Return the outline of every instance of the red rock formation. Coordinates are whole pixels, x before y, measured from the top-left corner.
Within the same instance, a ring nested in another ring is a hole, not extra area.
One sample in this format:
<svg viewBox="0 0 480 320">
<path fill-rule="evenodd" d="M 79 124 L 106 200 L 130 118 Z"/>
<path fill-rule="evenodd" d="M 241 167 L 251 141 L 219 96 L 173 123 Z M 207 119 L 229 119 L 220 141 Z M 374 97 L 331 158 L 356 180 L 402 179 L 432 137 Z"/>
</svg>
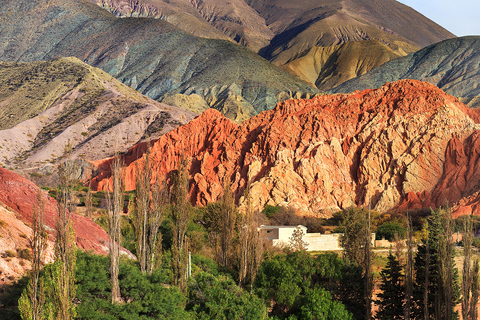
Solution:
<svg viewBox="0 0 480 320">
<path fill-rule="evenodd" d="M 0 168 L 0 203 L 10 210 L 16 213 L 18 219 L 27 225 L 31 225 L 33 209 L 37 201 L 37 196 L 39 188 L 32 182 L 14 173 L 3 168 Z M 72 213 L 72 218 L 74 225 L 77 246 L 85 250 L 91 250 L 96 253 L 105 255 L 108 254 L 108 235 L 103 229 L 89 218 Z M 42 191 L 42 197 L 45 202 L 45 223 L 47 230 L 51 235 L 51 240 L 54 239 L 56 224 L 57 204 L 55 200 Z M 124 253 L 131 255 L 129 252 L 123 249 Z"/>
<path fill-rule="evenodd" d="M 190 160 L 191 194 L 192 203 L 202 205 L 218 199 L 222 191 L 221 182 L 225 176 L 230 179 L 240 205 L 243 201 L 241 196 L 248 181 L 250 185 L 254 208 L 262 209 L 265 205 L 290 205 L 313 214 L 329 215 L 336 210 L 354 205 L 366 205 L 370 203 L 375 210 L 386 211 L 401 204 L 405 207 L 437 204 L 446 199 L 458 199 L 472 182 L 456 180 L 463 172 L 461 168 L 465 162 L 465 153 L 460 147 L 480 126 L 476 124 L 480 115 L 433 85 L 415 80 L 403 80 L 387 84 L 377 89 L 342 95 L 319 96 L 308 100 L 289 100 L 278 105 L 274 110 L 266 111 L 238 126 L 226 119 L 216 111 L 209 110 L 187 124 L 152 142 L 152 168 L 162 175 L 168 174 L 177 168 L 179 156 L 183 151 Z M 127 189 L 133 189 L 136 163 L 143 164 L 145 145 L 130 150 L 126 157 Z M 99 189 L 106 187 L 109 175 L 108 160 L 96 162 L 100 174 L 93 180 Z M 439 187 L 441 179 L 445 179 L 448 188 Z M 471 168 L 471 179 L 475 179 L 476 171 Z"/>
</svg>

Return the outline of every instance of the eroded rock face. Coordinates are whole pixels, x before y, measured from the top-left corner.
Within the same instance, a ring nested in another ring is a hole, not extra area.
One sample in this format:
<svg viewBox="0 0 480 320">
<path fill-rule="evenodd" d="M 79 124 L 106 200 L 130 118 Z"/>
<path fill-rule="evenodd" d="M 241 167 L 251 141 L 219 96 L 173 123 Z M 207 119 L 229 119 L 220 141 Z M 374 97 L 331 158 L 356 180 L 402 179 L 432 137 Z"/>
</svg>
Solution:
<svg viewBox="0 0 480 320">
<path fill-rule="evenodd" d="M 334 211 L 354 205 L 371 205 L 375 210 L 383 212 L 401 205 L 409 207 L 408 200 L 415 205 L 441 204 L 443 200 L 458 201 L 468 189 L 474 190 L 475 170 L 469 167 L 472 173 L 463 182 L 455 179 L 464 172 L 468 162 L 464 144 L 473 141 L 478 129 L 478 114 L 436 87 L 427 83 L 413 80 L 401 80 L 375 89 L 344 95 L 319 96 L 308 100 L 289 100 L 281 103 L 273 110 L 264 112 L 238 126 L 211 109 L 189 123 L 152 142 L 152 169 L 163 177 L 176 169 L 182 151 L 189 160 L 191 202 L 202 206 L 221 197 L 223 178 L 230 179 L 240 205 L 244 202 L 242 195 L 246 185 L 250 184 L 253 206 L 260 210 L 266 205 L 289 205 L 314 215 L 330 216 Z M 146 145 L 138 145 L 125 156 L 127 189 L 133 189 L 136 163 L 144 164 Z M 93 184 L 100 189 L 107 187 L 109 175 L 108 164 L 110 160 L 96 162 L 99 173 Z"/>
<path fill-rule="evenodd" d="M 37 196 L 39 188 L 32 182 L 14 173 L 3 168 L 0 168 L 0 203 L 9 211 L 15 213 L 16 218 L 27 226 L 32 224 L 32 216 L 34 208 L 37 204 Z M 77 247 L 86 250 L 90 250 L 95 253 L 104 255 L 108 254 L 108 235 L 103 229 L 89 218 L 72 213 L 70 218 L 73 220 Z M 41 191 L 41 196 L 45 204 L 45 216 L 44 216 L 46 228 L 50 235 L 50 240 L 54 241 L 56 225 L 57 208 L 57 204 L 54 198 L 48 196 L 45 192 Z M 122 248 L 122 252 L 133 257 L 131 253 Z M 0 233 L 4 230 L 0 228 Z"/>
</svg>

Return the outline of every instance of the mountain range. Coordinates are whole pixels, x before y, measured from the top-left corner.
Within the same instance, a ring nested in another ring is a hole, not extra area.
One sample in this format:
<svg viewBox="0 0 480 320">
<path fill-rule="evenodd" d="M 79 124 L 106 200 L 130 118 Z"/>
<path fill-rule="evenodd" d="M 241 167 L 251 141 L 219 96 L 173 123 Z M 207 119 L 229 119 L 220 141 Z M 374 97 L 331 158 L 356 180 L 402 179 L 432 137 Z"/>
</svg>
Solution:
<svg viewBox="0 0 480 320">
<path fill-rule="evenodd" d="M 480 43 L 476 37 L 458 38 L 410 8 L 392 0 L 267 1 L 243 0 L 222 1 L 102 0 L 6 0 L 0 8 L 0 71 L 0 137 L 4 142 L 0 149 L 1 166 L 39 166 L 69 158 L 84 158 L 97 166 L 95 182 L 100 190 L 108 177 L 108 160 L 101 160 L 120 150 L 127 151 L 124 156 L 129 166 L 146 149 L 144 140 L 153 139 L 157 165 L 167 177 L 176 167 L 181 153 L 191 156 L 192 202 L 201 206 L 218 198 L 224 178 L 231 179 L 239 202 L 244 188 L 249 183 L 258 196 L 256 208 L 266 205 L 293 205 L 306 212 L 325 215 L 347 206 L 371 204 L 382 212 L 400 206 L 412 194 L 428 192 L 434 205 L 441 204 L 434 187 L 441 180 L 442 153 L 453 136 L 463 143 L 476 129 L 476 114 L 454 98 L 421 82 L 395 80 L 410 78 L 428 81 L 474 106 L 477 100 L 476 77 L 478 69 L 476 50 Z M 452 129 L 440 137 L 437 129 L 427 132 L 419 128 L 414 134 L 439 138 L 425 150 L 438 160 L 421 158 L 412 151 L 424 148 L 422 142 L 400 128 L 412 117 L 418 122 L 429 121 L 436 129 L 450 113 L 457 115 L 449 119 Z M 426 163 L 437 173 L 428 178 L 432 181 L 407 184 L 411 169 L 419 176 L 424 176 Z M 387 148 L 396 141 L 391 135 L 403 136 L 400 155 Z M 319 95 L 320 91 L 349 92 L 365 88 L 375 89 L 344 95 Z M 383 172 L 368 168 L 380 166 L 369 152 L 378 148 Z M 394 170 L 393 159 L 404 158 L 403 171 Z M 126 167 L 131 187 L 133 168 Z M 415 104 L 420 110 L 416 113 L 406 107 Z M 338 182 L 329 186 L 323 176 Z M 340 144 L 344 158 L 337 153 Z M 334 165 L 323 159 L 334 159 Z"/>
<path fill-rule="evenodd" d="M 204 100 L 203 104 L 221 110 L 235 120 L 241 121 L 264 110 L 273 108 L 279 100 L 293 96 L 297 93 L 316 92 L 316 90 L 285 72 L 252 52 L 228 41 L 199 38 L 177 28 L 167 22 L 158 19 L 134 18 L 119 19 L 101 8 L 83 0 L 22 0 L 18 1 L 6 0 L 0 8 L 0 16 L 2 20 L 0 27 L 0 60 L 14 62 L 28 62 L 73 56 L 90 65 L 100 68 L 122 82 L 153 99 L 160 100 L 166 95 L 184 94 L 189 95 L 195 94 Z"/>
<path fill-rule="evenodd" d="M 342 45 L 368 40 L 380 42 L 386 48 L 379 48 L 378 44 L 369 49 L 367 45 L 359 47 L 342 47 L 343 59 L 347 50 L 354 55 L 353 60 L 367 58 L 368 62 L 358 61 L 366 71 L 392 58 L 405 55 L 426 46 L 455 36 L 446 30 L 409 7 L 394 0 L 381 1 L 351 0 L 302 0 L 298 1 L 244 0 L 223 1 L 213 0 L 134 0 L 90 0 L 116 15 L 122 17 L 142 16 L 153 17 L 167 21 L 182 29 L 202 37 L 223 39 L 227 36 L 234 41 L 252 50 L 277 65 L 286 66 L 285 70 L 310 84 L 315 85 L 310 76 L 305 78 L 305 69 L 318 69 L 324 62 L 325 52 L 332 54 Z M 346 60 L 330 64 L 330 69 L 338 64 L 341 70 L 329 70 L 341 75 L 354 61 Z M 322 79 L 328 76 L 320 73 L 319 89 L 330 89 L 329 85 L 339 85 Z M 372 51 L 372 56 L 365 57 L 366 51 Z M 353 76 L 343 75 L 339 77 L 349 79 Z M 378 62 L 372 64 L 373 57 L 378 58 Z M 344 61 L 348 66 L 342 66 Z"/>
<path fill-rule="evenodd" d="M 118 16 L 124 17 L 139 16 L 156 17 L 170 22 L 180 28 L 203 37 L 213 37 L 219 33 L 230 38 L 280 65 L 284 64 L 307 51 L 313 46 L 327 46 L 336 45 L 352 41 L 377 39 L 383 41 L 393 48 L 398 48 L 404 45 L 422 47 L 455 36 L 409 7 L 393 0 L 301 0 L 293 2 L 289 1 L 255 0 L 233 0 L 228 2 L 213 0 L 90 0 Z M 413 24 L 417 28 L 410 28 Z M 205 27 L 210 24 L 211 28 Z"/>
</svg>

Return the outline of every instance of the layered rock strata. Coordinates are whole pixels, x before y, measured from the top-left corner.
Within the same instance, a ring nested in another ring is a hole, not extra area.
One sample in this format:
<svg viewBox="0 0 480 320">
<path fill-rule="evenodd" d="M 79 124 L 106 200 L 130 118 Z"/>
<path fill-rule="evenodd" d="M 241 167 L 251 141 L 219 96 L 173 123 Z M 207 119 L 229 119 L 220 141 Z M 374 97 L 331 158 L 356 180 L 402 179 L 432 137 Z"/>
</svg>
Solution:
<svg viewBox="0 0 480 320">
<path fill-rule="evenodd" d="M 406 200 L 426 194 L 430 199 L 428 204 L 439 205 L 447 201 L 453 202 L 476 190 L 476 172 L 467 163 L 476 161 L 474 147 L 478 128 L 479 114 L 431 84 L 414 80 L 401 80 L 376 89 L 339 95 L 320 96 L 307 100 L 289 100 L 278 104 L 274 110 L 263 112 L 240 125 L 235 124 L 214 110 L 209 110 L 187 124 L 151 142 L 151 168 L 162 177 L 168 177 L 177 169 L 182 153 L 189 161 L 191 203 L 199 205 L 218 200 L 222 193 L 222 181 L 229 178 L 240 206 L 245 202 L 242 195 L 248 183 L 254 208 L 261 209 L 266 205 L 289 205 L 313 215 L 330 216 L 334 211 L 354 205 L 359 206 L 371 205 L 374 210 L 385 212 L 402 204 L 408 207 Z M 135 167 L 144 164 L 146 145 L 142 144 L 131 149 L 124 157 L 127 189 L 134 189 Z M 97 176 L 92 180 L 97 189 L 107 188 L 110 177 L 109 168 L 110 159 L 96 162 Z"/>
</svg>

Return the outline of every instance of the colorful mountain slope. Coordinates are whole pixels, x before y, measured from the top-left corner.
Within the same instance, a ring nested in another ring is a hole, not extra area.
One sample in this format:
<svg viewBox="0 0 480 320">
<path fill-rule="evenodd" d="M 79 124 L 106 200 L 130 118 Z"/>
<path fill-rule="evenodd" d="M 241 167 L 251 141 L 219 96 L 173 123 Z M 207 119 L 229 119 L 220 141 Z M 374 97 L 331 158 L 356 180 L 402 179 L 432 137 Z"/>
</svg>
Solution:
<svg viewBox="0 0 480 320">
<path fill-rule="evenodd" d="M 124 151 L 147 137 L 157 137 L 191 120 L 195 115 L 194 113 L 159 103 L 144 96 L 113 78 L 102 70 L 89 66 L 75 58 L 63 58 L 46 62 L 16 63 L 0 62 L 0 164 L 15 168 L 35 166 L 56 161 L 65 156 L 65 147 L 69 144 L 70 158 L 102 159 L 115 153 Z"/>
<path fill-rule="evenodd" d="M 262 50 L 266 56 L 281 65 L 308 51 L 314 46 L 326 47 L 352 41 L 378 39 L 394 48 L 401 42 L 421 47 L 455 36 L 411 8 L 393 0 L 302 0 L 293 2 L 282 0 L 234 0 L 230 1 L 210 0 L 193 1 L 177 0 L 88 0 L 105 8 L 118 16 L 154 16 L 168 21 L 182 29 L 201 36 L 218 37 L 212 29 L 222 33 L 238 43 L 254 51 Z M 208 23 L 213 29 L 205 27 Z"/>
<path fill-rule="evenodd" d="M 244 204 L 243 190 L 250 184 L 253 206 L 260 210 L 266 205 L 289 205 L 313 215 L 329 216 L 337 210 L 355 205 L 371 205 L 375 210 L 383 212 L 401 205 L 407 196 L 427 192 L 433 195 L 430 204 L 441 205 L 445 200 L 454 201 L 471 191 L 456 184 L 447 192 L 436 191 L 436 187 L 446 181 L 445 168 L 453 159 L 448 151 L 453 141 L 467 142 L 480 130 L 479 114 L 431 84 L 413 80 L 401 80 L 375 89 L 343 95 L 319 96 L 309 100 L 290 100 L 281 103 L 273 110 L 262 113 L 238 126 L 213 110 L 209 110 L 190 122 L 152 142 L 151 165 L 155 172 L 167 177 L 177 168 L 181 154 L 189 158 L 190 192 L 192 203 L 199 205 L 218 200 L 222 192 L 222 181 L 226 178 L 231 180 L 239 204 Z M 145 144 L 132 148 L 125 156 L 127 189 L 134 189 L 136 163 L 145 161 Z M 110 159 L 96 162 L 99 174 L 93 180 L 94 186 L 101 190 L 108 184 Z"/>
<path fill-rule="evenodd" d="M 352 41 L 344 44 L 327 47 L 313 47 L 304 55 L 282 66 L 283 69 L 302 80 L 324 91 L 337 86 L 350 79 L 360 76 L 390 60 L 406 55 L 403 50 L 395 51 L 386 45 L 377 40 L 367 40 L 365 41 Z"/>
<path fill-rule="evenodd" d="M 161 100 L 165 94 L 198 94 L 210 105 L 221 110 L 226 104 L 231 113 L 238 114 L 238 122 L 261 111 L 273 108 L 281 97 L 286 98 L 297 92 L 315 92 L 315 90 L 252 52 L 228 41 L 199 38 L 178 29 L 169 23 L 158 19 L 132 18 L 119 19 L 95 5 L 83 0 L 5 0 L 0 7 L 0 59 L 12 62 L 28 62 L 68 56 L 74 56 L 91 65 L 100 68 L 119 80 L 149 97 L 156 100 Z"/>
<path fill-rule="evenodd" d="M 351 80 L 337 87 L 332 89 L 332 92 L 352 92 L 356 90 L 363 90 L 369 88 L 375 88 L 387 82 L 394 81 L 400 79 L 415 79 L 429 82 L 439 87 L 447 93 L 460 98 L 465 98 L 465 102 L 471 102 L 473 106 L 479 102 L 477 98 L 480 94 L 480 88 L 478 84 L 480 80 L 480 37 L 474 36 L 450 39 L 427 47 L 407 56 L 390 61 L 379 67 L 374 69 L 360 77 Z"/>
<path fill-rule="evenodd" d="M 37 197 L 39 189 L 34 183 L 4 168 L 0 168 L 0 248 L 2 257 L 0 264 L 2 272 L 0 276 L 0 283 L 11 282 L 24 274 L 25 270 L 30 269 L 30 263 L 21 258 L 20 252 L 29 248 L 29 238 L 32 232 L 31 226 L 33 222 L 33 211 L 37 203 Z M 72 213 L 71 217 L 74 227 L 76 243 L 79 248 L 85 250 L 90 250 L 98 254 L 108 255 L 108 235 L 103 229 L 89 218 Z M 49 234 L 49 238 L 45 261 L 53 261 L 53 244 L 55 240 L 55 234 L 57 214 L 57 204 L 55 200 L 47 195 L 44 191 L 40 191 L 42 200 L 45 204 L 45 214 L 44 218 L 46 229 Z M 130 252 L 122 248 L 122 253 L 133 257 Z M 16 257 L 8 257 L 8 250 L 14 253 Z"/>
</svg>

